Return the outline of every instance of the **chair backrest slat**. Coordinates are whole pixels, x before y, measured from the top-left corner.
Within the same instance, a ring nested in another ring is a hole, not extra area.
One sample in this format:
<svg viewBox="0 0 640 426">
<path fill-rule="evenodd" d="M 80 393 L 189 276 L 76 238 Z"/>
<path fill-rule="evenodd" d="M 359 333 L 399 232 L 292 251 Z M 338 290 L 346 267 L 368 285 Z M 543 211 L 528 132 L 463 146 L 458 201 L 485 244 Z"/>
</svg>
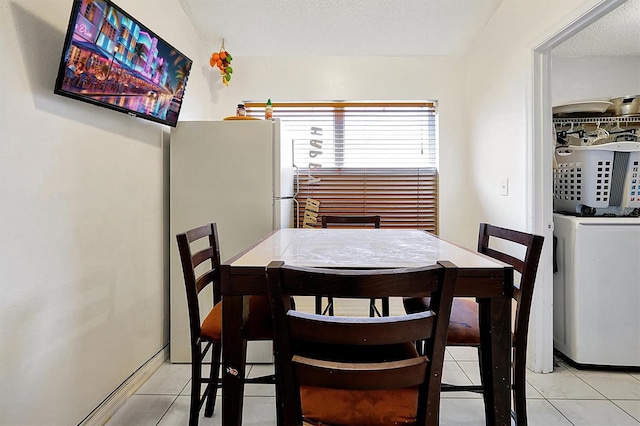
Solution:
<svg viewBox="0 0 640 426">
<path fill-rule="evenodd" d="M 205 236 L 209 236 L 213 234 L 213 230 L 211 226 L 213 224 L 208 224 L 193 229 L 186 232 L 185 234 L 188 242 L 191 243 Z"/>
<path fill-rule="evenodd" d="M 372 345 L 395 344 L 419 340 L 432 337 L 435 315 L 432 311 L 421 312 L 400 317 L 363 317 L 359 318 L 349 317 L 329 317 L 322 315 L 303 313 L 295 311 L 289 311 L 288 316 L 291 336 L 296 340 L 344 345 Z M 384 334 L 379 332 L 384 328 Z"/>
<path fill-rule="evenodd" d="M 219 275 L 219 271 L 215 269 L 211 269 L 200 275 L 196 280 L 196 289 L 198 293 L 199 293 L 210 284 L 214 282 L 218 279 Z"/>
<path fill-rule="evenodd" d="M 347 216 L 326 215 L 321 217 L 322 228 L 327 228 L 329 224 L 338 225 L 357 225 L 361 226 L 372 225 L 376 228 L 380 228 L 381 219 L 379 215 L 369 215 Z"/>
<path fill-rule="evenodd" d="M 339 363 L 314 359 L 298 356 L 294 356 L 292 360 L 295 366 L 295 371 L 299 381 L 311 386 L 326 387 L 337 389 L 356 389 L 361 390 L 394 389 L 420 385 L 424 383 L 424 377 L 426 376 L 429 360 L 424 356 L 404 360 L 375 363 L 349 364 L 347 368 L 343 363 Z"/>
<path fill-rule="evenodd" d="M 524 269 L 524 262 L 520 259 L 508 254 L 499 251 L 491 248 L 487 247 L 483 253 L 497 260 L 499 260 L 512 266 L 518 272 L 522 273 Z"/>
<path fill-rule="evenodd" d="M 208 247 L 206 248 L 191 254 L 192 262 L 192 267 L 195 268 L 202 264 L 202 263 L 213 259 L 215 254 L 213 247 Z"/>
<path fill-rule="evenodd" d="M 426 274 L 419 269 L 412 268 L 408 269 L 379 269 L 373 273 L 369 270 L 316 269 L 288 267 L 282 273 L 287 275 L 284 283 L 287 287 L 285 291 L 305 296 L 322 295 L 329 295 L 343 298 L 358 297 L 366 292 L 367 296 L 372 298 L 397 297 L 408 294 L 429 295 L 440 286 L 440 278 L 438 274 Z M 416 280 L 420 281 L 421 285 L 416 287 Z"/>
</svg>

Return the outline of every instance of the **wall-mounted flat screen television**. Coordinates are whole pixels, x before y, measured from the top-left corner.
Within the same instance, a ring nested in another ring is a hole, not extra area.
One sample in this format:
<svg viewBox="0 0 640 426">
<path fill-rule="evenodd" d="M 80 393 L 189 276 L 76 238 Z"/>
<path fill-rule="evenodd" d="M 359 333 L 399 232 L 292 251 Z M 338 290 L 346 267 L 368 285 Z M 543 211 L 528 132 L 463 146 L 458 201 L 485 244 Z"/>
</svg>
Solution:
<svg viewBox="0 0 640 426">
<path fill-rule="evenodd" d="M 74 0 L 57 78 L 54 93 L 171 126 L 176 126 L 180 112 L 192 61 L 109 0 Z"/>
</svg>

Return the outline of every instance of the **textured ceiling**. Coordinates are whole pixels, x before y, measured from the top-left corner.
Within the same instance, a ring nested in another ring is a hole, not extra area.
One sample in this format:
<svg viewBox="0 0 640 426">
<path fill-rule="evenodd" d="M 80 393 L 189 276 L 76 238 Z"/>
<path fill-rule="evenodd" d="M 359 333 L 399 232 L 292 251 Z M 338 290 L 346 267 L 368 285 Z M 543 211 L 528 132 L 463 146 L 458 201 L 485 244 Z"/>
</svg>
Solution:
<svg viewBox="0 0 640 426">
<path fill-rule="evenodd" d="M 179 0 L 186 14 L 193 24 L 206 46 L 212 51 L 218 50 L 224 38 L 226 50 L 237 56 L 453 56 L 466 54 L 503 0 Z M 640 56 L 640 0 L 630 0 L 553 50 L 553 54 L 559 56 L 631 55 Z"/>
<path fill-rule="evenodd" d="M 628 0 L 628 1 L 561 44 L 552 51 L 553 56 L 640 56 L 640 0 Z"/>
<path fill-rule="evenodd" d="M 186 14 L 193 23 L 205 45 L 216 51 L 224 37 L 226 49 L 236 56 L 338 56 L 464 55 L 503 0 L 179 0 Z"/>
</svg>

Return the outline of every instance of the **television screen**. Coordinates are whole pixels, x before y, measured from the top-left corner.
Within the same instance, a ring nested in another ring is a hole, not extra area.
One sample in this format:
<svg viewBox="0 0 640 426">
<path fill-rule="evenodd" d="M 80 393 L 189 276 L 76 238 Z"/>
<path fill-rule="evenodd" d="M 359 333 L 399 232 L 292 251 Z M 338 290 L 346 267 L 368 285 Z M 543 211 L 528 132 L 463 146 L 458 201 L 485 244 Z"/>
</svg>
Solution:
<svg viewBox="0 0 640 426">
<path fill-rule="evenodd" d="M 116 110 L 174 127 L 177 123 L 192 61 L 109 0 L 74 0 L 54 93 Z"/>
</svg>

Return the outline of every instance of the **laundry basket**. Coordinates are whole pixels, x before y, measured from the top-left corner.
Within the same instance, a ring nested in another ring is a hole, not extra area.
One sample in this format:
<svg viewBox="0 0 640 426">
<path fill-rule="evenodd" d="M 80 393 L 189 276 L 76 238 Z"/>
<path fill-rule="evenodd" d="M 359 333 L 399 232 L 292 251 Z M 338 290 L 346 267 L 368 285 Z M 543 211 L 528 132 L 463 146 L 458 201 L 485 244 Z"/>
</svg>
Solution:
<svg viewBox="0 0 640 426">
<path fill-rule="evenodd" d="M 625 209 L 630 208 L 634 209 L 640 207 L 640 142 L 614 142 L 605 144 L 592 146 L 573 146 L 557 148 L 555 152 L 557 167 L 554 171 L 554 211 L 559 212 L 567 212 L 583 214 L 595 214 L 597 209 L 605 209 L 613 207 Z"/>
</svg>

